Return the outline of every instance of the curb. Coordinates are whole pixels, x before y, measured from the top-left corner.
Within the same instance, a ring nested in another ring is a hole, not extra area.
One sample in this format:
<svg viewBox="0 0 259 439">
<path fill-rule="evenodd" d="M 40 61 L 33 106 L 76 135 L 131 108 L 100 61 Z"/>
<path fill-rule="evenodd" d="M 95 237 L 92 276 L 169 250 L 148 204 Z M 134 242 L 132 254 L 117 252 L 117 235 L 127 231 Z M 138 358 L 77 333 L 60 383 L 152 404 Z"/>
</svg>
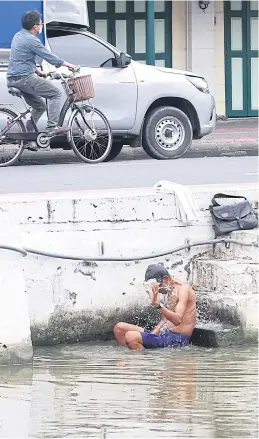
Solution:
<svg viewBox="0 0 259 439">
<path fill-rule="evenodd" d="M 258 156 L 258 146 L 253 143 L 247 143 L 241 142 L 233 144 L 212 143 L 197 144 L 193 144 L 187 152 L 182 158 L 222 157 L 225 156 L 229 157 L 248 156 Z M 42 159 L 42 164 L 51 164 L 58 163 L 65 164 L 82 163 L 76 157 L 72 151 L 64 151 L 60 149 L 54 149 L 50 152 L 40 152 L 35 153 L 26 151 L 26 152 L 21 158 L 21 164 L 32 164 L 36 161 L 39 165 Z M 109 163 L 149 159 L 154 160 L 150 157 L 149 157 L 141 147 L 133 148 L 125 146 L 118 157 Z"/>
<path fill-rule="evenodd" d="M 201 155 L 212 156 L 216 157 L 219 156 L 245 156 L 243 155 L 258 156 L 258 145 L 253 142 L 242 142 L 224 143 L 218 142 L 212 143 L 208 142 L 204 143 L 200 144 L 193 144 L 190 149 L 186 154 L 186 157 L 190 155 L 193 156 Z"/>
</svg>

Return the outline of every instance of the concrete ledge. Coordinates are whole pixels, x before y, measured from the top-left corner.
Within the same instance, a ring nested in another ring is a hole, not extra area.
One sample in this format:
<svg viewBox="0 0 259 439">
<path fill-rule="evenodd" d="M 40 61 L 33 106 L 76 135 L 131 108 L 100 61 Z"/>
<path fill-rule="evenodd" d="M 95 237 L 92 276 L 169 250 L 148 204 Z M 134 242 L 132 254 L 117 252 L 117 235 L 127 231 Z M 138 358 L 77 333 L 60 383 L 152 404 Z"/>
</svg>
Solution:
<svg viewBox="0 0 259 439">
<path fill-rule="evenodd" d="M 158 193 L 151 188 L 136 189 L 55 193 L 6 195 L 0 197 L 0 226 L 8 229 L 15 226 L 26 232 L 59 231 L 112 230 L 116 229 L 152 227 L 159 222 L 159 226 L 170 224 L 170 227 L 183 227 L 182 222 L 177 219 L 175 200 L 175 195 Z M 254 208 L 258 208 L 258 188 L 256 183 L 248 184 L 228 185 L 189 186 L 196 200 L 200 210 L 199 226 L 212 224 L 210 213 L 208 208 L 212 197 L 215 193 L 224 191 L 230 194 L 246 196 L 252 203 Z"/>
</svg>

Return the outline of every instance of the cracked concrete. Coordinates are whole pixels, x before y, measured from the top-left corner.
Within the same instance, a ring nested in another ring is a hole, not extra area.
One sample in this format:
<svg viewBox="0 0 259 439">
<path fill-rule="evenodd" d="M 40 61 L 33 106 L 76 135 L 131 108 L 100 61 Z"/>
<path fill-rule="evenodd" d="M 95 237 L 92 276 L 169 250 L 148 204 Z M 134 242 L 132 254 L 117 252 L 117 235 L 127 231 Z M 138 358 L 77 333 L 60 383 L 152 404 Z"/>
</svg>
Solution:
<svg viewBox="0 0 259 439">
<path fill-rule="evenodd" d="M 193 276 L 192 280 L 195 285 L 199 284 L 199 288 L 203 291 L 219 291 L 223 294 L 232 294 L 234 291 L 237 295 L 241 294 L 245 295 L 256 294 L 258 293 L 258 286 L 257 282 L 259 271 L 259 264 L 248 261 L 234 260 L 208 260 L 204 259 L 196 259 L 193 263 Z"/>
<path fill-rule="evenodd" d="M 92 280 L 96 281 L 95 273 L 95 269 L 99 266 L 96 263 L 92 262 L 83 261 L 78 264 L 74 271 L 74 273 L 80 273 L 84 276 L 89 276 Z"/>
</svg>

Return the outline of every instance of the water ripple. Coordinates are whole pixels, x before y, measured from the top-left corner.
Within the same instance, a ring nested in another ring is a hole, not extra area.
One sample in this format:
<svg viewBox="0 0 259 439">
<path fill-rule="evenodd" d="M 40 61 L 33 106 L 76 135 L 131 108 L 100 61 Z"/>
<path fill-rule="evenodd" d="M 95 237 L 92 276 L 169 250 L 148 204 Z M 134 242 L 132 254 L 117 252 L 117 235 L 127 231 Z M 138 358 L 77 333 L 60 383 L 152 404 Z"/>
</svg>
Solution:
<svg viewBox="0 0 259 439">
<path fill-rule="evenodd" d="M 257 346 L 222 349 L 203 349 L 190 347 L 179 350 L 169 350 L 133 352 L 118 347 L 112 343 L 98 344 L 90 343 L 64 347 L 43 348 L 36 350 L 33 367 L 0 370 L 0 437 L 25 438 L 121 438 L 254 438 L 258 437 L 258 369 Z M 12 416 L 16 413 L 14 422 Z"/>
</svg>

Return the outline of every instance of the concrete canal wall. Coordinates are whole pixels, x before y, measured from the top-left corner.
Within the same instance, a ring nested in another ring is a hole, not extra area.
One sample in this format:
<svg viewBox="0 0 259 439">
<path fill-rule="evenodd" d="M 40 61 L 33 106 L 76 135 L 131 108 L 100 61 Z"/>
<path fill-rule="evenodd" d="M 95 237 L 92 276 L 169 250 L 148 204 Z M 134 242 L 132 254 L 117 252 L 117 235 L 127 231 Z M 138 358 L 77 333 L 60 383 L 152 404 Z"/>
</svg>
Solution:
<svg viewBox="0 0 259 439">
<path fill-rule="evenodd" d="M 168 255 L 156 258 L 151 261 L 163 262 L 173 275 L 194 283 L 202 311 L 211 313 L 222 321 L 234 324 L 241 322 L 246 334 L 253 337 L 257 331 L 258 321 L 254 311 L 257 300 L 258 247 L 232 246 L 227 250 L 223 244 L 200 246 L 170 254 L 170 250 L 188 241 L 199 241 L 215 238 L 208 208 L 212 197 L 217 192 L 244 195 L 250 200 L 254 208 L 258 208 L 257 184 L 242 184 L 234 186 L 226 185 L 194 186 L 190 188 L 199 207 L 200 215 L 198 221 L 186 227 L 177 217 L 175 195 L 155 193 L 153 189 L 136 189 L 87 192 L 0 196 L 0 222 L 2 234 L 0 242 L 81 257 L 82 261 L 48 257 L 29 254 L 25 257 L 19 256 L 26 288 L 33 344 L 50 344 L 110 337 L 113 325 L 123 319 L 137 323 L 145 322 L 150 312 L 154 321 L 159 317 L 149 306 L 148 298 L 142 286 L 145 271 L 151 260 L 140 260 L 142 256 L 168 251 Z M 240 232 L 234 237 L 253 243 L 258 242 L 257 230 L 250 232 Z M 102 256 L 106 258 L 132 258 L 131 262 L 111 262 L 95 261 Z M 13 253 L 5 250 L 1 252 L 2 257 L 12 259 Z M 9 277 L 15 276 L 11 266 L 8 272 Z M 15 284 L 9 288 L 19 290 Z"/>
</svg>

